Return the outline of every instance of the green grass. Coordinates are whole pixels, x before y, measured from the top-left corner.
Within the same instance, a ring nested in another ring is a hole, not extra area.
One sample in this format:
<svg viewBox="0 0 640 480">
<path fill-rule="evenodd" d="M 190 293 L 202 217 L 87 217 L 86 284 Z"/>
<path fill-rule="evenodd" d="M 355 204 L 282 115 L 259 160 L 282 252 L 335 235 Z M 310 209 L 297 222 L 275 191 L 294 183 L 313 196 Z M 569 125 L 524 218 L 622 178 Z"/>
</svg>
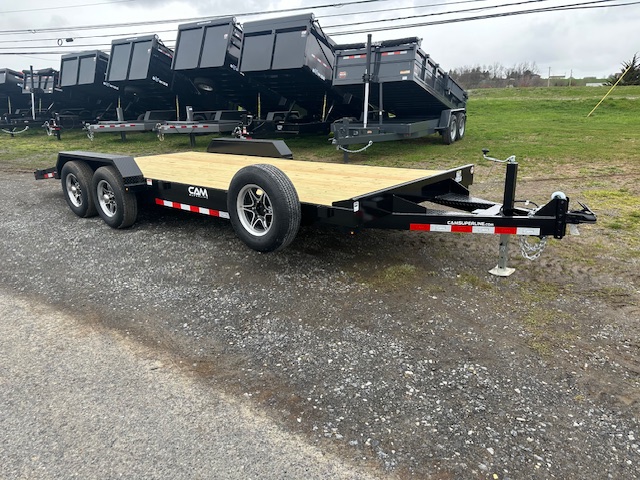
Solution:
<svg viewBox="0 0 640 480">
<path fill-rule="evenodd" d="M 505 158 L 514 153 L 520 164 L 519 191 L 527 189 L 527 181 L 549 181 L 551 189 L 562 189 L 587 200 L 592 208 L 600 214 L 598 234 L 615 235 L 617 241 L 635 249 L 640 245 L 640 223 L 637 206 L 640 198 L 640 87 L 617 87 L 590 118 L 586 116 L 607 92 L 608 87 L 482 89 L 469 92 L 467 133 L 464 140 L 445 146 L 438 134 L 414 140 L 377 143 L 363 153 L 351 155 L 351 163 L 390 166 L 448 169 L 467 163 L 477 163 L 476 184 L 487 184 L 500 197 L 503 167 L 481 159 L 481 149 L 490 148 L 492 157 Z M 42 129 L 35 128 L 13 138 L 0 133 L 0 166 L 2 170 L 29 171 L 54 165 L 58 150 L 84 150 L 132 155 L 136 156 L 190 150 L 188 136 L 167 135 L 161 143 L 153 133 L 129 133 L 127 142 L 122 142 L 118 134 L 98 133 L 92 143 L 82 131 L 63 131 L 61 141 L 45 135 Z M 296 160 L 342 162 L 342 154 L 333 147 L 326 136 L 286 138 Z M 197 151 L 204 151 L 210 137 L 197 137 Z"/>
<path fill-rule="evenodd" d="M 492 89 L 474 90 L 469 98 L 467 134 L 463 140 L 447 147 L 437 135 L 406 141 L 377 143 L 363 153 L 351 155 L 351 162 L 386 166 L 451 167 L 469 163 L 488 164 L 481 158 L 481 149 L 489 148 L 492 155 L 501 158 L 514 154 L 519 161 L 522 174 L 545 173 L 562 176 L 565 165 L 578 168 L 602 167 L 617 168 L 621 163 L 637 160 L 640 149 L 640 87 L 621 87 L 616 89 L 590 118 L 586 116 L 609 89 L 605 87 L 576 87 L 570 88 Z M 52 164 L 57 151 L 77 149 L 142 155 L 189 150 L 188 136 L 168 135 L 163 143 L 152 133 L 128 135 L 128 141 L 123 144 L 118 134 L 99 133 L 91 143 L 81 131 L 64 131 L 60 142 L 37 128 L 11 139 L 8 135 L 0 135 L 0 163 L 5 168 L 26 169 L 43 167 Z M 296 159 L 342 162 L 342 154 L 323 136 L 286 138 Z M 204 151 L 209 137 L 198 137 L 196 150 Z"/>
</svg>

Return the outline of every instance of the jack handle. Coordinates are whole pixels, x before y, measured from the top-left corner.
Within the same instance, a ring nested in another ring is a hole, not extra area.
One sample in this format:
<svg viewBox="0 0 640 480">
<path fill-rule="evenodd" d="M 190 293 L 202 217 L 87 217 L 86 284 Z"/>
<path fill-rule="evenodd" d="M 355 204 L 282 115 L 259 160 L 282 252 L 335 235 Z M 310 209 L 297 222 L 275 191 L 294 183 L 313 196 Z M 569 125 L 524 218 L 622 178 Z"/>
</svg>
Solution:
<svg viewBox="0 0 640 480">
<path fill-rule="evenodd" d="M 576 210 L 568 212 L 566 216 L 566 223 L 571 224 L 592 223 L 596 223 L 597 219 L 595 213 L 590 210 L 588 206 L 580 202 L 577 203 L 583 208 L 580 210 Z"/>
<path fill-rule="evenodd" d="M 516 163 L 516 159 L 515 155 L 512 155 L 505 160 L 501 160 L 493 157 L 488 156 L 489 150 L 485 148 L 486 149 L 482 149 L 484 159 L 498 163 Z"/>
</svg>

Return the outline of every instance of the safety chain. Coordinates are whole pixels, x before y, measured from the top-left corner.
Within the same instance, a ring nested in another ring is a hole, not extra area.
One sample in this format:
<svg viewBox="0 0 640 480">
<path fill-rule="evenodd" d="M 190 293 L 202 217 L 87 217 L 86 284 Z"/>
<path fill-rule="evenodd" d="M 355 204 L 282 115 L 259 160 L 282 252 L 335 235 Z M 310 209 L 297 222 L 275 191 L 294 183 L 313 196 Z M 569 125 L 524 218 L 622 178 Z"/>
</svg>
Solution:
<svg viewBox="0 0 640 480">
<path fill-rule="evenodd" d="M 338 148 L 338 149 L 348 153 L 359 153 L 366 150 L 368 148 L 373 144 L 373 141 L 369 141 L 367 145 L 360 149 L 356 150 L 349 150 L 341 146 L 336 147 Z"/>
<path fill-rule="evenodd" d="M 541 237 L 539 242 L 535 243 L 529 243 L 526 236 L 522 236 L 520 239 L 520 243 L 521 253 L 524 258 L 531 261 L 538 259 L 547 245 L 548 237 L 546 236 Z"/>
<path fill-rule="evenodd" d="M 45 121 L 43 125 L 42 125 L 45 129 L 48 136 L 53 136 L 54 134 L 54 132 L 55 124 L 51 125 L 49 121 Z"/>
<path fill-rule="evenodd" d="M 87 138 L 88 136 L 89 140 L 93 141 L 95 136 L 94 132 L 87 123 L 84 128 L 85 129 L 87 133 Z"/>
<path fill-rule="evenodd" d="M 29 128 L 29 126 L 25 126 L 25 128 L 24 129 L 19 131 L 11 130 L 1 129 L 2 132 L 8 134 L 12 136 L 18 134 L 26 132 Z"/>
</svg>

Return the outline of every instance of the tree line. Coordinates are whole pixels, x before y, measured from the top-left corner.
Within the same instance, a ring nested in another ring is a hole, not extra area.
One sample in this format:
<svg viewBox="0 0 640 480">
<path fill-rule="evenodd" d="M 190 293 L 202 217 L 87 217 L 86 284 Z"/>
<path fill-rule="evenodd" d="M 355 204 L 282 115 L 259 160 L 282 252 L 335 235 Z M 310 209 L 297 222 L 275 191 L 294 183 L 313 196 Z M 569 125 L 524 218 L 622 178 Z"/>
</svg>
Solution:
<svg viewBox="0 0 640 480">
<path fill-rule="evenodd" d="M 547 81 L 542 79 L 539 73 L 539 70 L 535 62 L 524 62 L 510 67 L 506 67 L 497 62 L 491 65 L 480 65 L 459 67 L 452 70 L 448 73 L 465 88 L 469 89 L 480 88 L 497 88 L 510 86 L 519 87 L 524 87 L 547 86 Z"/>
<path fill-rule="evenodd" d="M 599 81 L 594 77 L 589 77 L 579 80 L 571 78 L 560 77 L 542 78 L 535 62 L 523 62 L 510 67 L 506 67 L 497 62 L 490 65 L 479 65 L 458 67 L 448 73 L 462 86 L 467 89 L 487 88 L 522 87 L 557 86 L 585 85 L 585 83 Z M 618 85 L 640 85 L 640 59 L 636 53 L 631 60 L 623 62 L 620 72 L 612 75 L 606 80 L 605 84 L 614 85 L 624 73 L 624 76 Z"/>
</svg>

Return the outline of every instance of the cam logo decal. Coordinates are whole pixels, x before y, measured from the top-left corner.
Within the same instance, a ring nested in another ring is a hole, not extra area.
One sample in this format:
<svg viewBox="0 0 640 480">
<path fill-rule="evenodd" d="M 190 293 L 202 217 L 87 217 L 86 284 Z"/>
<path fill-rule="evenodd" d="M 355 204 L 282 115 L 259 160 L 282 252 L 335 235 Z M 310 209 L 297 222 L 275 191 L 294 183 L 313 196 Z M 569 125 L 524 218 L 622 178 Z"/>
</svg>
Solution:
<svg viewBox="0 0 640 480">
<path fill-rule="evenodd" d="M 206 188 L 191 186 L 189 186 L 188 189 L 189 196 L 198 198 L 207 199 L 208 199 L 208 192 Z"/>
</svg>

